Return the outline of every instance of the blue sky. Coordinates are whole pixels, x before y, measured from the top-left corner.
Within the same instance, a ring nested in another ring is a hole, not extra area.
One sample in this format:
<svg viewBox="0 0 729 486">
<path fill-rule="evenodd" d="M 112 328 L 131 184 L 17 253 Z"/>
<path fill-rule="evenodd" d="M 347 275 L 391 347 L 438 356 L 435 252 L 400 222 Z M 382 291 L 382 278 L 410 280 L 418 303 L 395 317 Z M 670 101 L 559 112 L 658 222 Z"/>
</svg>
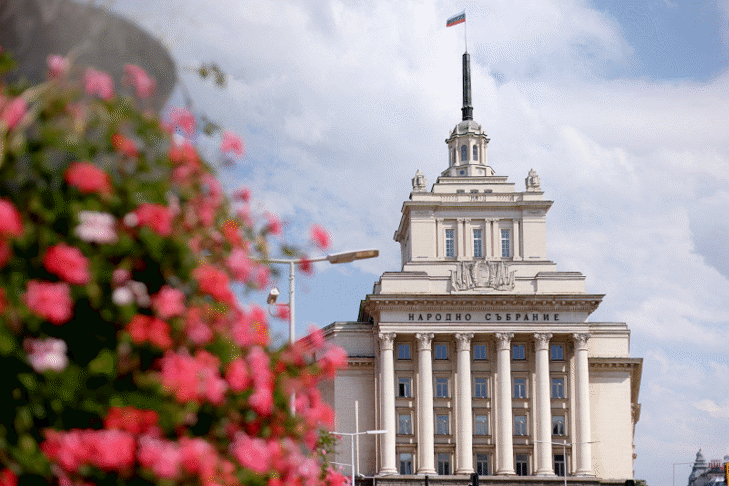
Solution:
<svg viewBox="0 0 729 486">
<path fill-rule="evenodd" d="M 445 29 L 445 18 L 466 9 L 472 67 L 474 116 L 490 136 L 488 160 L 498 175 L 506 175 L 519 186 L 531 167 L 540 175 L 545 196 L 555 202 L 547 216 L 548 256 L 561 270 L 585 273 L 588 292 L 607 294 L 590 320 L 627 322 L 631 330 L 631 353 L 645 359 L 641 391 L 642 415 L 636 429 L 636 475 L 654 486 L 671 483 L 674 463 L 690 462 L 701 447 L 708 459 L 726 455 L 729 432 L 729 353 L 725 344 L 729 322 L 729 120 L 727 112 L 729 5 L 726 1 L 682 2 L 665 0 L 595 1 L 568 0 L 456 2 L 415 0 L 403 2 L 371 1 L 270 2 L 222 0 L 210 4 L 201 0 L 117 0 L 110 6 L 160 36 L 182 68 L 213 60 L 232 76 L 227 90 L 220 91 L 184 72 L 181 77 L 199 108 L 246 138 L 248 157 L 225 177 L 230 185 L 248 185 L 262 205 L 283 217 L 289 242 L 305 242 L 310 224 L 321 223 L 332 232 L 335 252 L 372 246 L 382 251 L 379 259 L 338 266 L 317 265 L 317 276 L 297 278 L 297 332 L 304 333 L 310 321 L 322 327 L 333 321 L 357 319 L 358 307 L 382 272 L 400 270 L 399 250 L 392 238 L 417 168 L 432 182 L 448 164 L 444 139 L 460 118 L 460 57 L 463 51 L 462 27 Z M 677 484 L 684 484 L 691 468 L 676 465 Z M 286 323 L 273 323 L 275 330 L 285 336 Z M 285 292 L 287 281 L 282 277 L 278 286 Z"/>
</svg>

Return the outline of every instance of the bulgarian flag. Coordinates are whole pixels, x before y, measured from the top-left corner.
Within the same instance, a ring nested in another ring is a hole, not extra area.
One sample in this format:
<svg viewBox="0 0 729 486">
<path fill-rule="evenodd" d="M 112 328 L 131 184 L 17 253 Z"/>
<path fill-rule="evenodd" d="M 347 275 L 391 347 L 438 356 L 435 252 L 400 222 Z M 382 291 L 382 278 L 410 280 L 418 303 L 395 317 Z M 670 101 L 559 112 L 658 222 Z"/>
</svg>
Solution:
<svg viewBox="0 0 729 486">
<path fill-rule="evenodd" d="M 457 25 L 465 22 L 466 21 L 465 10 L 460 13 L 451 17 L 447 20 L 446 27 L 449 27 Z"/>
</svg>

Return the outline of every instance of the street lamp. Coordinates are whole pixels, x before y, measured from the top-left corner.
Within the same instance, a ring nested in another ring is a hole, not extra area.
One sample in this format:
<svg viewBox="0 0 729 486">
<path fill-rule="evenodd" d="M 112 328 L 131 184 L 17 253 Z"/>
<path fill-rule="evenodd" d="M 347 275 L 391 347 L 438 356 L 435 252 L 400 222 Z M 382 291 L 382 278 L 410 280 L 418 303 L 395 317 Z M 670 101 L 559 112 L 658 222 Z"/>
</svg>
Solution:
<svg viewBox="0 0 729 486">
<path fill-rule="evenodd" d="M 289 268 L 289 300 L 287 304 L 289 308 L 289 342 L 292 346 L 295 342 L 295 309 L 294 305 L 295 289 L 295 265 L 303 261 L 312 262 L 328 261 L 332 264 L 348 263 L 353 261 L 377 257 L 379 254 L 379 250 L 373 249 L 368 250 L 360 250 L 333 254 L 314 258 L 280 259 L 268 259 L 263 261 L 269 263 L 284 264 L 288 264 Z M 270 292 L 267 299 L 267 303 L 271 306 L 275 305 L 280 291 L 274 287 Z M 295 414 L 295 395 L 292 394 L 291 403 L 291 413 Z M 270 314 L 271 308 L 268 309 Z"/>
<path fill-rule="evenodd" d="M 355 473 L 354 440 L 355 436 L 364 435 L 364 434 L 375 435 L 384 434 L 388 431 L 384 430 L 368 430 L 368 431 L 349 433 L 345 433 L 333 431 L 332 434 L 339 435 L 346 435 L 351 437 L 351 485 L 354 486 L 355 484 Z"/>
</svg>

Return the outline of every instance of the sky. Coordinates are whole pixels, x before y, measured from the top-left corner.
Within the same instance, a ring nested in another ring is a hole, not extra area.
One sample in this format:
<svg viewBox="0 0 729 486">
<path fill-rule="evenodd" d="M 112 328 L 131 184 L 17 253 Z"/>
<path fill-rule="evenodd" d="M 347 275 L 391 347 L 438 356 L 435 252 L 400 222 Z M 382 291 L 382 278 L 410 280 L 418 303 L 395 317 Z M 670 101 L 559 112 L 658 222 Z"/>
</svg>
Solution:
<svg viewBox="0 0 729 486">
<path fill-rule="evenodd" d="M 317 264 L 315 277 L 297 276 L 296 302 L 297 334 L 304 334 L 310 322 L 322 327 L 334 321 L 357 320 L 359 304 L 383 271 L 400 271 L 399 247 L 392 239 L 415 172 L 420 168 L 431 185 L 447 164 L 446 136 L 460 119 L 463 26 L 445 29 L 446 18 L 466 9 L 475 119 L 490 136 L 488 164 L 520 188 L 530 168 L 538 172 L 546 198 L 555 202 L 547 216 L 548 257 L 563 271 L 579 271 L 587 276 L 587 292 L 607 295 L 590 320 L 626 322 L 631 330 L 631 355 L 644 358 L 640 400 L 643 409 L 635 433 L 635 474 L 653 486 L 673 484 L 685 485 L 695 453 L 701 448 L 708 460 L 728 455 L 729 419 L 729 130 L 728 90 L 729 78 L 729 1 L 614 0 L 504 1 L 289 1 L 115 0 L 107 5 L 156 34 L 173 54 L 196 108 L 244 137 L 248 156 L 223 175 L 228 187 L 248 186 L 261 207 L 279 215 L 285 223 L 285 240 L 305 247 L 310 225 L 323 224 L 333 236 L 333 252 L 377 247 L 380 258 L 343 265 Z M 202 62 L 217 62 L 230 78 L 223 91 L 197 78 L 190 69 Z M 287 325 L 274 321 L 274 331 L 284 337 Z M 285 296 L 287 279 L 277 282 Z"/>
</svg>

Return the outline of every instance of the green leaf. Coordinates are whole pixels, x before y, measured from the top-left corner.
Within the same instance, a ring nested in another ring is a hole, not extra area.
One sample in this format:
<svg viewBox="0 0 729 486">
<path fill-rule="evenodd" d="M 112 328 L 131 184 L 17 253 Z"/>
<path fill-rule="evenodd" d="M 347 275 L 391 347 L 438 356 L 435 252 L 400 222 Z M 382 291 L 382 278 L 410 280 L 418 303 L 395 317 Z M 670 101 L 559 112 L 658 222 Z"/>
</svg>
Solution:
<svg viewBox="0 0 729 486">
<path fill-rule="evenodd" d="M 0 325 L 0 355 L 7 356 L 14 352 L 17 347 L 17 343 L 15 338 L 4 325 Z"/>
<path fill-rule="evenodd" d="M 89 364 L 89 370 L 94 374 L 99 374 L 113 377 L 116 372 L 116 354 L 108 349 L 102 349 L 100 353 Z"/>
</svg>

